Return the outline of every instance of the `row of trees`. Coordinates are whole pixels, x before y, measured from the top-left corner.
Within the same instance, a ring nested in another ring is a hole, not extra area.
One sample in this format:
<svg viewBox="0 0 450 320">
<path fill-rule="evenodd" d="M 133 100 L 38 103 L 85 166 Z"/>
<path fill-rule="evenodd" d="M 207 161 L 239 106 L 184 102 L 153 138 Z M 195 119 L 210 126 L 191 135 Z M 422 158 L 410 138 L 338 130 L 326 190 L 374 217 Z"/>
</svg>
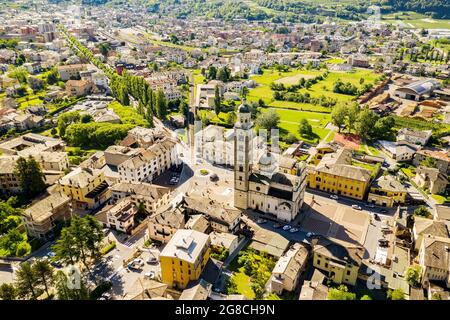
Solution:
<svg viewBox="0 0 450 320">
<path fill-rule="evenodd" d="M 358 89 L 358 87 L 353 84 L 349 82 L 342 82 L 339 78 L 333 85 L 333 92 L 338 93 L 345 94 L 353 96 L 359 96 L 365 93 L 371 89 L 372 89 L 372 85 L 368 83 L 364 84 L 361 88 L 362 89 Z M 364 82 L 364 80 L 362 77 L 360 81 Z"/>
<path fill-rule="evenodd" d="M 334 125 L 338 127 L 339 133 L 342 129 L 346 129 L 349 133 L 353 131 L 363 139 L 371 140 L 383 138 L 390 135 L 395 124 L 395 120 L 391 117 L 381 117 L 371 110 L 366 107 L 360 109 L 357 104 L 346 105 L 341 104 L 334 107 L 331 116 L 331 120 Z"/>
<path fill-rule="evenodd" d="M 227 82 L 233 80 L 232 76 L 231 75 L 231 71 L 228 66 L 217 68 L 215 66 L 211 65 L 207 70 L 203 69 L 201 71 L 202 75 L 206 77 L 206 79 L 211 80 L 219 80 L 225 82 Z"/>
<path fill-rule="evenodd" d="M 72 49 L 78 54 L 86 58 L 105 73 L 108 77 L 110 81 L 110 87 L 114 96 L 122 105 L 126 106 L 130 105 L 130 96 L 137 100 L 139 112 L 146 117 L 150 127 L 153 127 L 153 117 L 154 115 L 161 119 L 165 118 L 167 114 L 167 101 L 162 90 L 155 93 L 143 77 L 131 75 L 125 71 L 122 76 L 113 71 L 110 67 L 106 65 L 98 59 L 94 57 L 93 53 L 89 49 L 85 47 L 76 39 L 68 33 L 66 29 L 60 26 L 60 31 L 65 35 Z"/>
<path fill-rule="evenodd" d="M 333 98 L 327 97 L 325 95 L 321 95 L 318 97 L 313 97 L 307 92 L 303 94 L 298 92 L 293 92 L 273 91 L 273 97 L 275 100 L 290 101 L 301 103 L 308 103 L 325 107 L 332 107 L 337 104 L 337 100 Z"/>
</svg>

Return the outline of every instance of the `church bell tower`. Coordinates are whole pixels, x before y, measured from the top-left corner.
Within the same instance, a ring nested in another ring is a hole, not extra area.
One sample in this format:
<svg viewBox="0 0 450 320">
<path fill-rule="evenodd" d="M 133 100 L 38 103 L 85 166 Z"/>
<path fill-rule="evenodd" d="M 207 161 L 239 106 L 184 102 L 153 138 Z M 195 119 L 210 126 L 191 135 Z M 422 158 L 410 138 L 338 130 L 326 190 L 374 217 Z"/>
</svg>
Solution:
<svg viewBox="0 0 450 320">
<path fill-rule="evenodd" d="M 238 109 L 237 116 L 237 121 L 234 127 L 234 207 L 242 209 L 248 209 L 248 199 L 249 179 L 251 171 L 251 149 L 253 134 L 253 125 L 251 119 L 251 114 L 250 109 L 244 98 Z"/>
</svg>

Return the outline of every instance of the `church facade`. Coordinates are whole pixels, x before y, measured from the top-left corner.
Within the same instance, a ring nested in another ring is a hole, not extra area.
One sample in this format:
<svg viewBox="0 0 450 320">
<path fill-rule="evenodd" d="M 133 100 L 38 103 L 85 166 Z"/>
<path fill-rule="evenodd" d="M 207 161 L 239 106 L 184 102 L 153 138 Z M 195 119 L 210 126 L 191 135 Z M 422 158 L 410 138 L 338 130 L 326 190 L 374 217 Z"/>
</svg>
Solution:
<svg viewBox="0 0 450 320">
<path fill-rule="evenodd" d="M 249 107 L 244 101 L 238 108 L 237 121 L 234 128 L 235 132 L 234 143 L 234 206 L 241 209 L 251 209 L 272 215 L 277 219 L 288 222 L 294 220 L 299 213 L 303 204 L 304 194 L 306 186 L 306 168 L 304 163 L 296 162 L 295 175 L 291 174 L 282 169 L 279 164 L 285 162 L 283 158 L 280 154 L 272 153 L 268 151 L 263 153 L 259 158 L 253 156 L 252 152 L 253 148 L 252 143 L 254 134 Z"/>
</svg>

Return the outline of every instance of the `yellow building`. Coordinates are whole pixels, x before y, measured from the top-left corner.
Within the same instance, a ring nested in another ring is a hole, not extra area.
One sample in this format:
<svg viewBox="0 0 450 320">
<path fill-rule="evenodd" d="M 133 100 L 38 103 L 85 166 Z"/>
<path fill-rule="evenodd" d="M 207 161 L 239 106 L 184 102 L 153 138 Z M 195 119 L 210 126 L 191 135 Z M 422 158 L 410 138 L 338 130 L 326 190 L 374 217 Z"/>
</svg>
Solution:
<svg viewBox="0 0 450 320">
<path fill-rule="evenodd" d="M 160 255 L 161 274 L 162 282 L 167 284 L 171 287 L 182 289 L 186 288 L 189 282 L 198 280 L 210 256 L 210 240 L 209 235 L 193 230 L 178 229 L 162 251 Z"/>
<path fill-rule="evenodd" d="M 84 168 L 79 167 L 60 179 L 59 182 L 62 191 L 73 200 L 73 208 L 92 210 L 98 207 L 110 198 L 110 191 L 102 171 L 96 169 Z"/>
<path fill-rule="evenodd" d="M 322 270 L 334 283 L 340 284 L 342 283 L 351 285 L 355 285 L 362 260 L 364 252 L 364 248 L 360 246 L 337 240 L 332 240 L 321 237 L 312 241 L 313 253 L 313 266 L 318 269 Z"/>
<path fill-rule="evenodd" d="M 372 183 L 368 196 L 368 202 L 382 206 L 391 207 L 395 205 L 404 204 L 406 199 L 406 190 L 404 186 L 392 176 L 386 175 L 379 178 Z"/>
<path fill-rule="evenodd" d="M 361 167 L 351 165 L 351 152 L 348 150 L 342 149 L 334 153 L 324 155 L 322 159 L 316 167 L 310 166 L 308 170 L 308 180 L 307 178 L 308 187 L 357 199 L 362 200 L 364 197 L 369 185 L 371 177 L 371 171 L 368 170 Z"/>
<path fill-rule="evenodd" d="M 313 165 L 317 165 L 322 159 L 326 154 L 334 153 L 336 151 L 336 147 L 335 147 L 328 143 L 326 143 L 320 142 L 316 147 L 312 148 L 312 152 L 311 157 L 309 161 L 309 163 Z"/>
</svg>

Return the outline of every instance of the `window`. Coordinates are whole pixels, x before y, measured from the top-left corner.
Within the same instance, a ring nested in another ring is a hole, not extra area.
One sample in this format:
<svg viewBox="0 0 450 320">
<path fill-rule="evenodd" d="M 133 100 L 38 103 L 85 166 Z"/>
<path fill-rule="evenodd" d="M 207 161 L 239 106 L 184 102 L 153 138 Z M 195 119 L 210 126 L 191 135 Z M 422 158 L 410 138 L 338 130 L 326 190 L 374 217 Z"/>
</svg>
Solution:
<svg viewBox="0 0 450 320">
<path fill-rule="evenodd" d="M 347 270 L 346 274 L 349 275 L 350 275 L 351 271 L 350 273 L 350 270 Z"/>
<path fill-rule="evenodd" d="M 320 262 L 322 261 L 318 260 L 317 261 L 317 265 L 320 265 Z"/>
</svg>

